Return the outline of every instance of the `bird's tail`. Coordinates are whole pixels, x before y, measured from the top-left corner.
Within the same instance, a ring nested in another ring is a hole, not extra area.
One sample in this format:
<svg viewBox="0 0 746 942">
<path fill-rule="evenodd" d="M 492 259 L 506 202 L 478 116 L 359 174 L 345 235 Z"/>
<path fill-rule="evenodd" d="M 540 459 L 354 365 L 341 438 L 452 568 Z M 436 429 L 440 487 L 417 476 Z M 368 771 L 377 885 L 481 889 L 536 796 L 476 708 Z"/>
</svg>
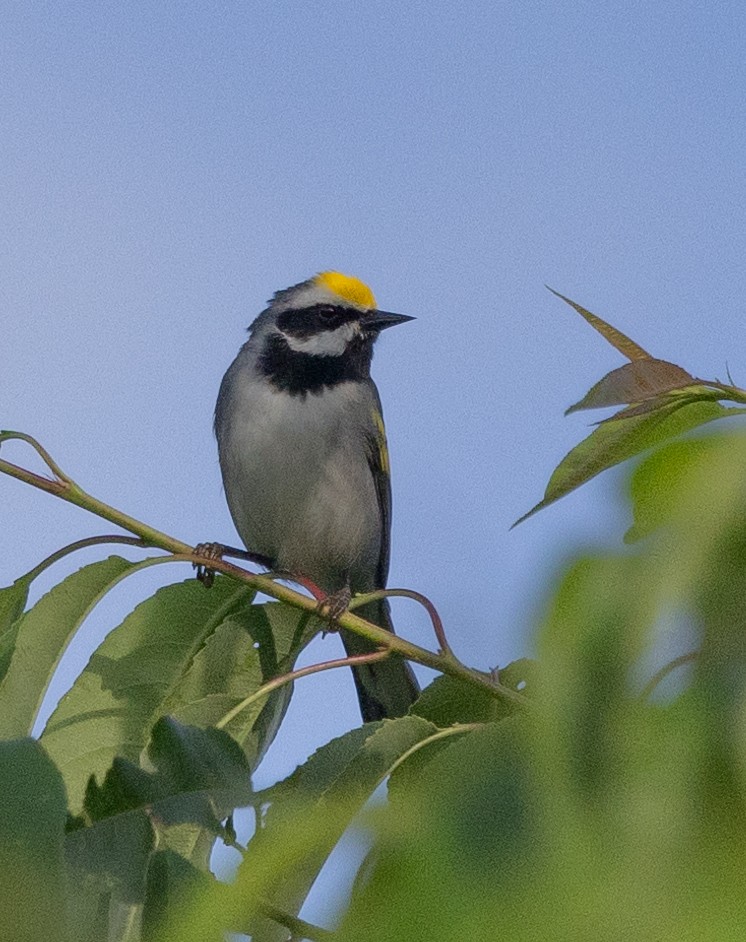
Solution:
<svg viewBox="0 0 746 942">
<path fill-rule="evenodd" d="M 419 686 L 409 663 L 393 653 L 384 660 L 354 667 L 353 672 L 363 721 L 367 722 L 405 715 L 420 693 Z M 388 600 L 382 599 L 356 609 L 355 614 L 389 631 L 394 632 Z M 377 649 L 373 643 L 351 632 L 342 631 L 341 636 L 348 655 L 371 653 Z"/>
</svg>

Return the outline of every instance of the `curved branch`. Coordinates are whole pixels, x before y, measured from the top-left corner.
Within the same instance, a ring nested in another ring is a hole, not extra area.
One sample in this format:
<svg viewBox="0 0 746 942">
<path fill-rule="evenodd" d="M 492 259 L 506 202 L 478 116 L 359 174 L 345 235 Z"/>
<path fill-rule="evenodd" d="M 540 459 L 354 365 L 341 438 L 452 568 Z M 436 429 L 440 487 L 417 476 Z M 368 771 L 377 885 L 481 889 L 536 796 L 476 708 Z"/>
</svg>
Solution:
<svg viewBox="0 0 746 942">
<path fill-rule="evenodd" d="M 439 645 L 439 650 L 442 655 L 453 656 L 453 652 L 447 639 L 441 618 L 434 604 L 424 595 L 414 590 L 399 588 L 388 588 L 368 593 L 355 597 L 349 606 L 350 610 L 375 600 L 388 597 L 405 597 L 417 602 L 425 608 L 431 620 L 434 632 Z"/>
<path fill-rule="evenodd" d="M 267 918 L 290 930 L 293 940 L 300 940 L 305 939 L 311 942 L 326 942 L 335 938 L 335 934 L 331 931 L 315 925 L 297 917 L 291 915 L 264 901 L 259 901 L 257 909 Z"/>
<path fill-rule="evenodd" d="M 71 478 L 62 471 L 60 467 L 38 441 L 28 434 L 3 429 L 0 433 L 0 446 L 4 441 L 15 440 L 19 440 L 24 442 L 31 446 L 37 453 L 57 480 L 70 484 L 74 484 Z"/>
<path fill-rule="evenodd" d="M 113 543 L 130 545 L 142 548 L 148 548 L 146 544 L 138 537 L 113 534 L 90 537 L 81 539 L 66 546 L 49 555 L 21 578 L 25 580 L 31 581 L 56 562 L 68 555 L 81 549 L 96 545 Z"/>
<path fill-rule="evenodd" d="M 389 649 L 381 649 L 369 654 L 347 656 L 318 663 L 283 674 L 273 678 L 226 713 L 215 725 L 217 729 L 222 729 L 246 708 L 258 700 L 266 696 L 274 690 L 305 676 L 339 667 L 353 666 L 382 660 L 389 655 Z"/>
<path fill-rule="evenodd" d="M 639 696 L 639 700 L 647 700 L 659 684 L 671 673 L 680 667 L 697 659 L 699 655 L 699 651 L 692 651 L 679 656 L 667 663 L 652 676 L 643 689 Z"/>
</svg>

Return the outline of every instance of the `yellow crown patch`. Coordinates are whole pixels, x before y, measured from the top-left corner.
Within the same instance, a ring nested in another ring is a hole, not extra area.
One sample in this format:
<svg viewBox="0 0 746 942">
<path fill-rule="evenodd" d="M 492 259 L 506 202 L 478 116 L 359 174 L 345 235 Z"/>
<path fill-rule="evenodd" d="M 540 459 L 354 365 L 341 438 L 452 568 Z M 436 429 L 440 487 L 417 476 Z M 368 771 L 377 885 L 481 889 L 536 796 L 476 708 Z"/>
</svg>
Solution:
<svg viewBox="0 0 746 942">
<path fill-rule="evenodd" d="M 334 271 L 324 271 L 315 276 L 316 283 L 328 289 L 344 300 L 365 308 L 376 308 L 375 298 L 370 288 L 358 278 Z"/>
</svg>

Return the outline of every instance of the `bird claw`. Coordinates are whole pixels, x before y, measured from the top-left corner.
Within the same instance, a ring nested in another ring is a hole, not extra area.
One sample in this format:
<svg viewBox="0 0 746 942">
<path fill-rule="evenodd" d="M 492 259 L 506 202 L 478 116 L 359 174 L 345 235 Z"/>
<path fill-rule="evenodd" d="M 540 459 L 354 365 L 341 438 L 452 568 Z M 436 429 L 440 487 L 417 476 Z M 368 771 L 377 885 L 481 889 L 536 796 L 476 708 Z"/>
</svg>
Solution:
<svg viewBox="0 0 746 942">
<path fill-rule="evenodd" d="M 197 545 L 194 549 L 194 554 L 211 560 L 221 560 L 227 548 L 223 544 L 214 542 L 205 542 Z M 216 571 L 203 563 L 194 562 L 193 567 L 196 571 L 196 577 L 206 588 L 210 588 L 214 582 Z"/>
<path fill-rule="evenodd" d="M 323 634 L 339 631 L 338 620 L 348 609 L 352 596 L 351 588 L 347 586 L 339 590 L 320 599 L 317 606 L 317 612 L 319 617 L 328 622 L 328 625 Z"/>
</svg>

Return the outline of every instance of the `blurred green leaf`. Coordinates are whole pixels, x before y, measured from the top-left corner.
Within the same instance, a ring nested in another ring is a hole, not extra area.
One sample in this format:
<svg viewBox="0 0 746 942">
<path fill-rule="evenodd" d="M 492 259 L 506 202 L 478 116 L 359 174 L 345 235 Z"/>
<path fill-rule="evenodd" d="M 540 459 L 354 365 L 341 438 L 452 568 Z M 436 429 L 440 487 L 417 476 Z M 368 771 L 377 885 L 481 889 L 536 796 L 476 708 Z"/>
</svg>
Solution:
<svg viewBox="0 0 746 942">
<path fill-rule="evenodd" d="M 30 733 L 43 698 L 54 671 L 67 645 L 98 600 L 118 582 L 136 565 L 120 557 L 112 556 L 105 560 L 86 566 L 69 576 L 38 601 L 16 624 L 17 633 L 8 669 L 0 684 L 0 738 L 10 738 Z"/>
<path fill-rule="evenodd" d="M 634 522 L 625 536 L 625 542 L 633 542 L 649 535 L 680 512 L 686 489 L 690 487 L 695 476 L 712 477 L 718 473 L 718 453 L 723 447 L 722 439 L 715 437 L 670 443 L 658 450 L 637 467 L 631 477 L 630 489 Z M 721 496 L 715 488 L 696 488 L 708 502 L 713 512 Z M 712 522 L 717 526 L 722 522 L 718 519 Z"/>
<path fill-rule="evenodd" d="M 633 361 L 610 372 L 591 388 L 581 400 L 568 408 L 564 414 L 568 415 L 577 411 L 641 402 L 657 397 L 664 393 L 691 386 L 696 383 L 694 377 L 681 367 L 667 361 L 649 358 Z"/>
<path fill-rule="evenodd" d="M 727 408 L 716 402 L 706 401 L 684 402 L 676 402 L 650 413 L 617 419 L 601 424 L 585 439 L 565 456 L 551 476 L 542 500 L 513 524 L 515 526 L 585 483 L 601 472 L 668 440 L 716 419 L 743 413 L 745 409 Z"/>
<path fill-rule="evenodd" d="M 38 942 L 42 939 L 64 940 L 70 938 L 66 929 L 65 904 L 66 878 L 63 851 L 64 827 L 67 814 L 65 792 L 60 774 L 38 743 L 28 738 L 0 743 L 0 911 L 0 938 L 9 942 Z"/>
<path fill-rule="evenodd" d="M 514 934 L 519 917 L 505 887 L 518 884 L 533 862 L 540 826 L 535 816 L 537 801 L 527 761 L 528 745 L 524 719 L 515 717 L 448 740 L 449 744 L 433 758 L 422 775 L 409 781 L 408 789 L 398 789 L 390 807 L 376 814 L 378 841 L 365 880 L 360 882 L 338 932 L 339 939 L 367 942 L 474 939 L 531 938 L 530 934 Z M 536 871 L 537 887 L 542 887 L 540 872 Z M 530 913 L 523 912 L 523 920 L 531 921 Z M 531 937 L 551 939 L 552 934 Z"/>
<path fill-rule="evenodd" d="M 264 891 L 266 901 L 292 916 L 297 915 L 322 866 L 355 815 L 363 806 L 399 759 L 414 746 L 438 730 L 432 723 L 415 716 L 367 724 L 333 741 L 320 749 L 287 779 L 261 794 L 261 798 L 269 803 L 260 828 L 249 843 L 239 874 L 260 865 L 268 847 L 302 811 L 303 824 L 320 837 L 303 854 L 288 855 L 281 872 Z M 256 942 L 270 942 L 287 939 L 287 930 L 266 919 L 259 918 L 252 925 L 252 939 Z"/>
<path fill-rule="evenodd" d="M 157 938 L 159 942 L 202 942 L 218 929 L 250 932 L 254 942 L 288 938 L 288 930 L 262 914 L 268 904 L 292 916 L 300 906 L 322 865 L 346 828 L 399 758 L 437 729 L 421 718 L 406 717 L 367 724 L 326 744 L 288 778 L 254 797 L 267 808 L 232 885 L 203 887 L 197 898 L 175 908 Z"/>
<path fill-rule="evenodd" d="M 107 816 L 99 809 L 100 817 L 93 819 L 89 825 L 76 827 L 66 835 L 65 844 L 66 859 L 74 880 L 83 884 L 87 891 L 126 905 L 141 904 L 145 893 L 145 876 L 149 859 L 155 845 L 154 830 L 146 808 L 132 808 Z"/>
<path fill-rule="evenodd" d="M 644 537 L 652 539 L 659 595 L 671 605 L 692 606 L 692 597 L 709 585 L 719 584 L 725 574 L 729 587 L 721 585 L 716 591 L 723 595 L 719 605 L 724 611 L 728 598 L 737 598 L 736 591 L 741 579 L 738 560 L 742 522 L 746 514 L 746 480 L 742 471 L 746 460 L 746 436 L 740 431 L 679 443 L 670 443 L 647 458 L 634 473 L 631 480 L 634 523 L 624 538 L 629 542 Z M 730 633 L 726 632 L 721 641 L 722 647 Z"/>
<path fill-rule="evenodd" d="M 227 888 L 221 887 L 212 876 L 193 866 L 180 855 L 170 850 L 160 850 L 152 855 L 148 869 L 146 894 L 142 922 L 142 942 L 162 942 L 164 930 L 170 920 L 183 919 L 188 912 L 191 902 L 197 895 L 209 892 L 218 897 L 222 891 L 227 894 Z M 219 942 L 225 938 L 225 933 L 217 922 L 213 928 L 212 940 Z M 203 942 L 209 941 L 203 936 Z"/>
</svg>

